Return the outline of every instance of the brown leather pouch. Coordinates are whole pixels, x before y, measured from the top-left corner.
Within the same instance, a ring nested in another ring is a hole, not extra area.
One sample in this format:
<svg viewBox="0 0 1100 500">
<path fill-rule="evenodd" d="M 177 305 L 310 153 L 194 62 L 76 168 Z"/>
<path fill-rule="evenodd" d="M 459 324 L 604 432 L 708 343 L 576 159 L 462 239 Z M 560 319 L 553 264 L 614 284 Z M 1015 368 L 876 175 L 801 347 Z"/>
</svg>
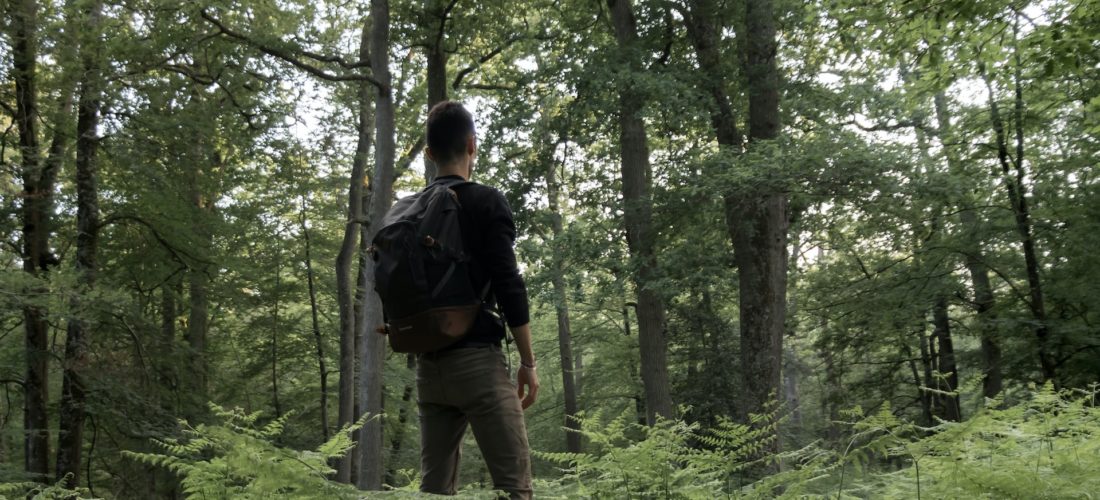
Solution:
<svg viewBox="0 0 1100 500">
<path fill-rule="evenodd" d="M 397 353 L 423 353 L 436 351 L 454 343 L 466 335 L 472 327 L 481 304 L 473 304 L 465 306 L 453 306 L 434 308 L 415 315 L 390 321 L 388 329 L 391 348 Z"/>
</svg>

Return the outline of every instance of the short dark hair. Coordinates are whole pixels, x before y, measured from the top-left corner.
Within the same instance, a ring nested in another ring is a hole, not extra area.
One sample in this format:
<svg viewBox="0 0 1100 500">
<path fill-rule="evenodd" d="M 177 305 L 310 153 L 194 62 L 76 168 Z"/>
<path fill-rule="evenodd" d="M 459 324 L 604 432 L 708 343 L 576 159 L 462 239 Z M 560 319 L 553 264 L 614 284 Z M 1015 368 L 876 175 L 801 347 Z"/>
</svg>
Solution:
<svg viewBox="0 0 1100 500">
<path fill-rule="evenodd" d="M 465 151 L 467 139 L 475 133 L 473 117 L 460 103 L 453 101 L 443 101 L 430 108 L 427 119 L 426 142 L 438 164 L 442 165 L 462 156 Z"/>
</svg>

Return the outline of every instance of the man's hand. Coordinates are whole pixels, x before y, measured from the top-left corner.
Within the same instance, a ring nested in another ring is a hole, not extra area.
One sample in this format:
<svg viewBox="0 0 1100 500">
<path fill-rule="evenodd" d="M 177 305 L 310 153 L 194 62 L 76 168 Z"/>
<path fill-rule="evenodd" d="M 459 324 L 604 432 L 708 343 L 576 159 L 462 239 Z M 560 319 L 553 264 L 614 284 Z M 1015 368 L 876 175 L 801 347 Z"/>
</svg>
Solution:
<svg viewBox="0 0 1100 500">
<path fill-rule="evenodd" d="M 539 384 L 537 374 L 535 368 L 521 364 L 517 373 L 517 394 L 521 401 L 521 407 L 525 410 L 529 407 L 536 401 L 538 392 Z M 525 386 L 527 390 L 525 395 Z"/>
</svg>

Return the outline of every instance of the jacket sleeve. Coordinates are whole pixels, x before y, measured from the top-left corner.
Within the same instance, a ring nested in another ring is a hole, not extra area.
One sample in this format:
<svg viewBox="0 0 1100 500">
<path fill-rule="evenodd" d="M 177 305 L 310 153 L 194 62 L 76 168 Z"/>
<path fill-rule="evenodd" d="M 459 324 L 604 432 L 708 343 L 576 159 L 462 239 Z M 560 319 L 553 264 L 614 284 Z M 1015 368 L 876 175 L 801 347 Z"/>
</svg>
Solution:
<svg viewBox="0 0 1100 500">
<path fill-rule="evenodd" d="M 512 212 L 503 194 L 495 188 L 487 198 L 484 216 L 484 248 L 482 264 L 487 271 L 492 283 L 491 288 L 509 327 L 521 326 L 529 322 L 529 306 L 526 287 L 518 267 L 514 250 L 516 231 Z"/>
</svg>

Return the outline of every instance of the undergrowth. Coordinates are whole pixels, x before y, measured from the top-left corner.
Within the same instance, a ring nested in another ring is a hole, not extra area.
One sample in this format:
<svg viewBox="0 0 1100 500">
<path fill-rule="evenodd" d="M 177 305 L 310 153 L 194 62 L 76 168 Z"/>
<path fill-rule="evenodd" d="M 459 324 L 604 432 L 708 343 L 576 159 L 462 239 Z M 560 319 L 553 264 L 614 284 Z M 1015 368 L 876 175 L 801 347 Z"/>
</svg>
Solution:
<svg viewBox="0 0 1100 500">
<path fill-rule="evenodd" d="M 750 426 L 724 421 L 709 429 L 679 420 L 665 420 L 652 427 L 640 426 L 627 414 L 609 420 L 598 414 L 584 419 L 580 430 L 589 451 L 581 454 L 536 452 L 535 456 L 559 465 L 562 477 L 535 480 L 539 498 L 969 498 L 1094 498 L 1100 488 L 1100 413 L 1096 408 L 1098 388 L 1058 392 L 1049 385 L 1035 390 L 1027 401 L 1007 408 L 994 399 L 964 423 L 942 422 L 928 429 L 898 418 L 886 404 L 870 415 L 857 408 L 848 412 L 850 436 L 843 449 L 829 450 L 816 444 L 777 454 L 765 454 L 774 441 L 775 413 L 757 418 Z M 367 494 L 331 480 L 330 460 L 343 455 L 352 445 L 351 426 L 315 450 L 299 451 L 275 446 L 272 441 L 282 432 L 285 418 L 257 427 L 258 415 L 212 406 L 221 424 L 186 427 L 183 439 L 157 441 L 162 453 L 126 453 L 134 460 L 167 468 L 180 476 L 184 493 L 190 498 L 361 498 Z M 0 483 L 0 498 L 77 498 L 88 493 L 29 483 Z M 400 498 L 417 496 L 415 483 L 380 495 Z M 459 498 L 496 498 L 496 493 L 468 487 Z"/>
</svg>

